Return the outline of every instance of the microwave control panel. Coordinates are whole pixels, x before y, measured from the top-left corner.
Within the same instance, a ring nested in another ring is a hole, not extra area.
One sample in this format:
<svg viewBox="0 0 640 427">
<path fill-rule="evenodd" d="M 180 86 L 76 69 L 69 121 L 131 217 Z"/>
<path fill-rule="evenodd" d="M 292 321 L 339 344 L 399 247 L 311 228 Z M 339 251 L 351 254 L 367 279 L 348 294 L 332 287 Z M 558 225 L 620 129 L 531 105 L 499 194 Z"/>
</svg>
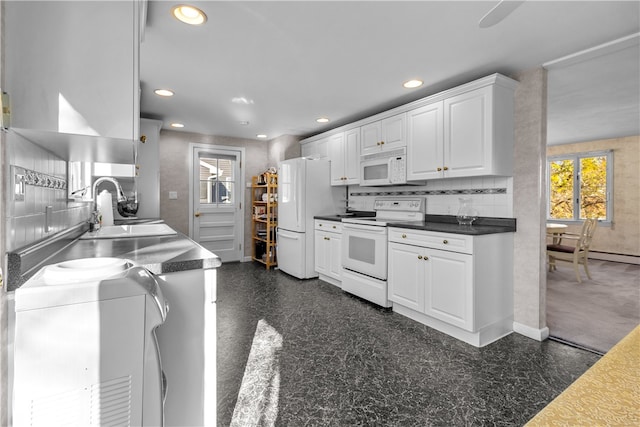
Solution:
<svg viewBox="0 0 640 427">
<path fill-rule="evenodd" d="M 399 157 L 392 158 L 390 162 L 389 181 L 393 184 L 401 184 L 406 183 L 406 160 L 404 156 L 397 156 Z"/>
</svg>

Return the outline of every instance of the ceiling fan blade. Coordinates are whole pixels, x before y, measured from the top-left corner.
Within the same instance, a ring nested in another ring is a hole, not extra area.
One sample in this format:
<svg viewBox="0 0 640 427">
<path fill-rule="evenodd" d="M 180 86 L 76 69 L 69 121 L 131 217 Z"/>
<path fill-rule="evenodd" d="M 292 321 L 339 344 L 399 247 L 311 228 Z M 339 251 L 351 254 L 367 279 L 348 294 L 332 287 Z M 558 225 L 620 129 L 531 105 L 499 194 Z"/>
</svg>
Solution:
<svg viewBox="0 0 640 427">
<path fill-rule="evenodd" d="M 522 4 L 526 0 L 500 0 L 498 4 L 492 8 L 489 12 L 482 17 L 479 22 L 479 28 L 487 28 L 495 25 L 500 22 Z"/>
</svg>

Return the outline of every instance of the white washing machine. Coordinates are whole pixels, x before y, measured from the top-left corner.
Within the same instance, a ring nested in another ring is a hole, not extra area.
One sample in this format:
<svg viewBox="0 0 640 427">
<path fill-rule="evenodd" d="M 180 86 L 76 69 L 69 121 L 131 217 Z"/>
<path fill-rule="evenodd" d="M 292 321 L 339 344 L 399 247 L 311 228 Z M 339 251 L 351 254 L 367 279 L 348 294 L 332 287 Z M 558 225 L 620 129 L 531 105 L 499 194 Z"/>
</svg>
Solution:
<svg viewBox="0 0 640 427">
<path fill-rule="evenodd" d="M 124 258 L 88 258 L 46 266 L 15 292 L 15 335 L 13 389 L 13 426 L 45 426 L 128 425 L 162 426 L 164 421 L 163 407 L 166 388 L 154 329 L 165 321 L 168 308 L 155 276 Z"/>
</svg>

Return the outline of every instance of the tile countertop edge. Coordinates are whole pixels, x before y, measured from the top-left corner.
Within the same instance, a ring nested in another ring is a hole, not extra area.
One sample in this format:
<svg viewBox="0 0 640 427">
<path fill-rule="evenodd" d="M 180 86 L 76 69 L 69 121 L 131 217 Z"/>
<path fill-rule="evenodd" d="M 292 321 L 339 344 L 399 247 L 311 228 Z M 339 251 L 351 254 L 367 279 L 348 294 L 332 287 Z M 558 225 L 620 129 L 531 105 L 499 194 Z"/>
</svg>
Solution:
<svg viewBox="0 0 640 427">
<path fill-rule="evenodd" d="M 109 257 L 126 258 L 136 264 L 144 267 L 154 274 L 163 274 L 198 269 L 209 269 L 219 267 L 222 263 L 219 257 L 179 232 L 175 235 L 117 239 L 106 239 L 84 240 L 76 239 L 53 253 L 46 242 L 41 242 L 37 248 L 30 247 L 21 249 L 7 254 L 8 269 L 10 273 L 7 282 L 7 292 L 12 292 L 21 286 L 44 266 L 70 260 L 91 257 Z M 24 266 L 27 256 L 31 258 L 37 257 L 39 253 L 43 254 L 40 261 Z"/>
<path fill-rule="evenodd" d="M 447 223 L 427 222 L 417 222 L 415 223 L 398 223 L 390 224 L 389 227 L 427 231 L 455 234 L 472 235 L 481 235 L 516 232 L 515 227 L 486 225 L 487 226 L 467 226 Z"/>
</svg>

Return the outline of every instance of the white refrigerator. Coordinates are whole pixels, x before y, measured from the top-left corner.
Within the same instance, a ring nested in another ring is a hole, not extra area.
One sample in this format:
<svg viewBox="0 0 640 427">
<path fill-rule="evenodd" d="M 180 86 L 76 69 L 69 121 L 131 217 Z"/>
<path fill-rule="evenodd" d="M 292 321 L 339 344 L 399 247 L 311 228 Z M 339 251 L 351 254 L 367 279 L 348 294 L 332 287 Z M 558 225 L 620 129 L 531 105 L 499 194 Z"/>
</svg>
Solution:
<svg viewBox="0 0 640 427">
<path fill-rule="evenodd" d="M 330 164 L 329 160 L 299 158 L 282 161 L 278 165 L 278 216 L 277 249 L 278 268 L 284 272 L 301 279 L 317 277 L 314 262 L 314 216 L 326 214 L 330 215 L 341 212 L 341 200 L 345 193 L 344 187 L 331 187 L 330 182 Z"/>
</svg>

